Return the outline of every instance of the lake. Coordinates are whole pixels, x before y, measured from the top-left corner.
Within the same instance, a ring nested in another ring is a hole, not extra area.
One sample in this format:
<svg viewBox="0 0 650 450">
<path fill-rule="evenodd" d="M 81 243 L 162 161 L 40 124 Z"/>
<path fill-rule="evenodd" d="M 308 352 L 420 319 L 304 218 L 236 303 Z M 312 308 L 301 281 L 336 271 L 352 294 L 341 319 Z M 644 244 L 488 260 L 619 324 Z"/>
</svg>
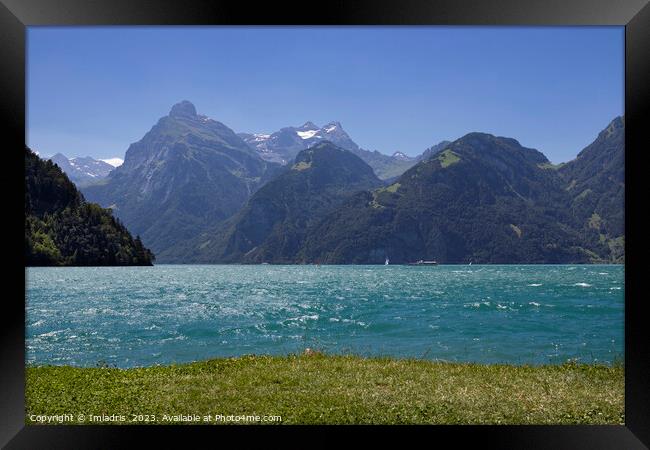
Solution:
<svg viewBox="0 0 650 450">
<path fill-rule="evenodd" d="M 93 366 L 100 364 L 128 367 L 185 362 L 223 356 L 297 353 L 309 348 L 330 353 L 488 363 L 533 364 L 560 363 L 572 358 L 580 362 L 610 362 L 623 359 L 624 327 L 624 267 L 620 265 L 443 265 L 431 267 L 409 266 L 199 265 L 159 265 L 152 267 L 112 267 L 26 268 L 26 338 L 27 364 Z"/>
</svg>

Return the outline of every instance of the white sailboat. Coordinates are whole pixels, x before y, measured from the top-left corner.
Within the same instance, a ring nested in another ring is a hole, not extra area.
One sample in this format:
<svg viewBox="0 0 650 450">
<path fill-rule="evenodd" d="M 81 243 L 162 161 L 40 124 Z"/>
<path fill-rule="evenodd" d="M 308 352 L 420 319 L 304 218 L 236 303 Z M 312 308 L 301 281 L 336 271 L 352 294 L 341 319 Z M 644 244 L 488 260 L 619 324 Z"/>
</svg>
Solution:
<svg viewBox="0 0 650 450">
<path fill-rule="evenodd" d="M 385 260 L 385 265 L 389 265 L 389 259 L 387 256 Z"/>
</svg>

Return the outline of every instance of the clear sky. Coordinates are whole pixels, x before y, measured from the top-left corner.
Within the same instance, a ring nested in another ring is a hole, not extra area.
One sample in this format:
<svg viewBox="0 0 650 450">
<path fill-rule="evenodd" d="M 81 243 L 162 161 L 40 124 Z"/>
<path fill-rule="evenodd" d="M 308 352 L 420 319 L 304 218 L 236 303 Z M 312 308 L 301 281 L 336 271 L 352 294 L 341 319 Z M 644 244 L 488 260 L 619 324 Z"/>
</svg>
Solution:
<svg viewBox="0 0 650 450">
<path fill-rule="evenodd" d="M 272 132 L 286 126 L 298 126 L 309 120 L 321 125 L 336 119 L 360 147 L 390 154 L 398 150 L 413 156 L 441 140 L 453 140 L 475 130 L 517 139 L 522 145 L 540 150 L 554 163 L 571 160 L 615 117 L 624 113 L 624 27 L 30 27 L 28 31 L 27 102 L 28 145 L 44 155 L 62 152 L 68 156 L 123 157 L 130 143 L 138 141 L 178 100 L 192 100 L 200 114 L 208 115 L 238 132 Z"/>
</svg>

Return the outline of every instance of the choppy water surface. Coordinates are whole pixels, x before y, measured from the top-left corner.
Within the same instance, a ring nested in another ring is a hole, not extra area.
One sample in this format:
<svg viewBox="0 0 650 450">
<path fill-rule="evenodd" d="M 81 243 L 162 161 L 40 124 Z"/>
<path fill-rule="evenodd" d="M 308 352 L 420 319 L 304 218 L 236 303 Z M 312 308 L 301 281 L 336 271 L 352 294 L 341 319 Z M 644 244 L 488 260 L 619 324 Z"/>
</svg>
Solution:
<svg viewBox="0 0 650 450">
<path fill-rule="evenodd" d="M 163 265 L 139 268 L 27 268 L 27 363 L 90 366 L 106 363 L 120 367 L 142 366 L 246 354 L 284 354 L 303 351 L 307 346 L 331 353 L 348 353 L 491 363 L 560 363 L 568 360 L 609 362 L 623 358 L 624 315 L 624 266 L 601 265 L 455 266 L 418 267 L 410 266 L 179 266 Z"/>
</svg>

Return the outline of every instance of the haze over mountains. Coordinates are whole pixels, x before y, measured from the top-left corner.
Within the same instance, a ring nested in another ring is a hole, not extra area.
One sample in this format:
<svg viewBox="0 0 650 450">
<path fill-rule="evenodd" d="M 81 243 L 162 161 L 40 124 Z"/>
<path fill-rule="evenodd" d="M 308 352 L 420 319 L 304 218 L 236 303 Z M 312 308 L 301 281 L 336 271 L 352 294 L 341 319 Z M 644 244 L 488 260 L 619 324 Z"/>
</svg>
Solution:
<svg viewBox="0 0 650 450">
<path fill-rule="evenodd" d="M 236 133 L 240 138 L 253 149 L 257 151 L 263 160 L 283 165 L 290 164 L 299 152 L 323 141 L 329 141 L 342 148 L 351 151 L 371 166 L 374 171 L 379 178 L 385 180 L 393 178 L 399 175 L 422 159 L 427 157 L 435 150 L 449 142 L 444 141 L 429 148 L 416 157 L 412 157 L 400 151 L 396 151 L 391 155 L 387 155 L 378 151 L 365 150 L 355 143 L 339 122 L 333 121 L 320 127 L 309 121 L 299 127 L 286 127 L 271 134 L 253 133 Z M 69 158 L 60 153 L 48 158 L 54 162 L 79 186 L 85 186 L 101 182 L 115 167 L 119 167 L 124 162 L 121 158 L 97 159 L 88 156 Z"/>
<path fill-rule="evenodd" d="M 158 262 L 381 263 L 388 257 L 394 263 L 423 259 L 460 263 L 533 263 L 623 261 L 624 119 L 617 118 L 575 160 L 560 166 L 553 166 L 540 151 L 522 147 L 516 140 L 473 132 L 455 141 L 436 144 L 414 158 L 398 152 L 391 156 L 359 148 L 337 121 L 320 127 L 310 121 L 299 127 L 287 127 L 269 135 L 237 133 L 220 122 L 199 114 L 189 101 L 178 103 L 141 140 L 127 149 L 124 164 L 109 172 L 102 181 L 82 188 L 86 198 L 109 208 L 156 253 Z"/>
<path fill-rule="evenodd" d="M 69 158 L 59 152 L 48 159 L 57 164 L 77 186 L 82 186 L 98 182 L 105 178 L 114 168 L 122 164 L 122 160 L 118 158 L 113 158 L 106 160 L 98 160 L 91 157 L 79 157 Z"/>
</svg>

